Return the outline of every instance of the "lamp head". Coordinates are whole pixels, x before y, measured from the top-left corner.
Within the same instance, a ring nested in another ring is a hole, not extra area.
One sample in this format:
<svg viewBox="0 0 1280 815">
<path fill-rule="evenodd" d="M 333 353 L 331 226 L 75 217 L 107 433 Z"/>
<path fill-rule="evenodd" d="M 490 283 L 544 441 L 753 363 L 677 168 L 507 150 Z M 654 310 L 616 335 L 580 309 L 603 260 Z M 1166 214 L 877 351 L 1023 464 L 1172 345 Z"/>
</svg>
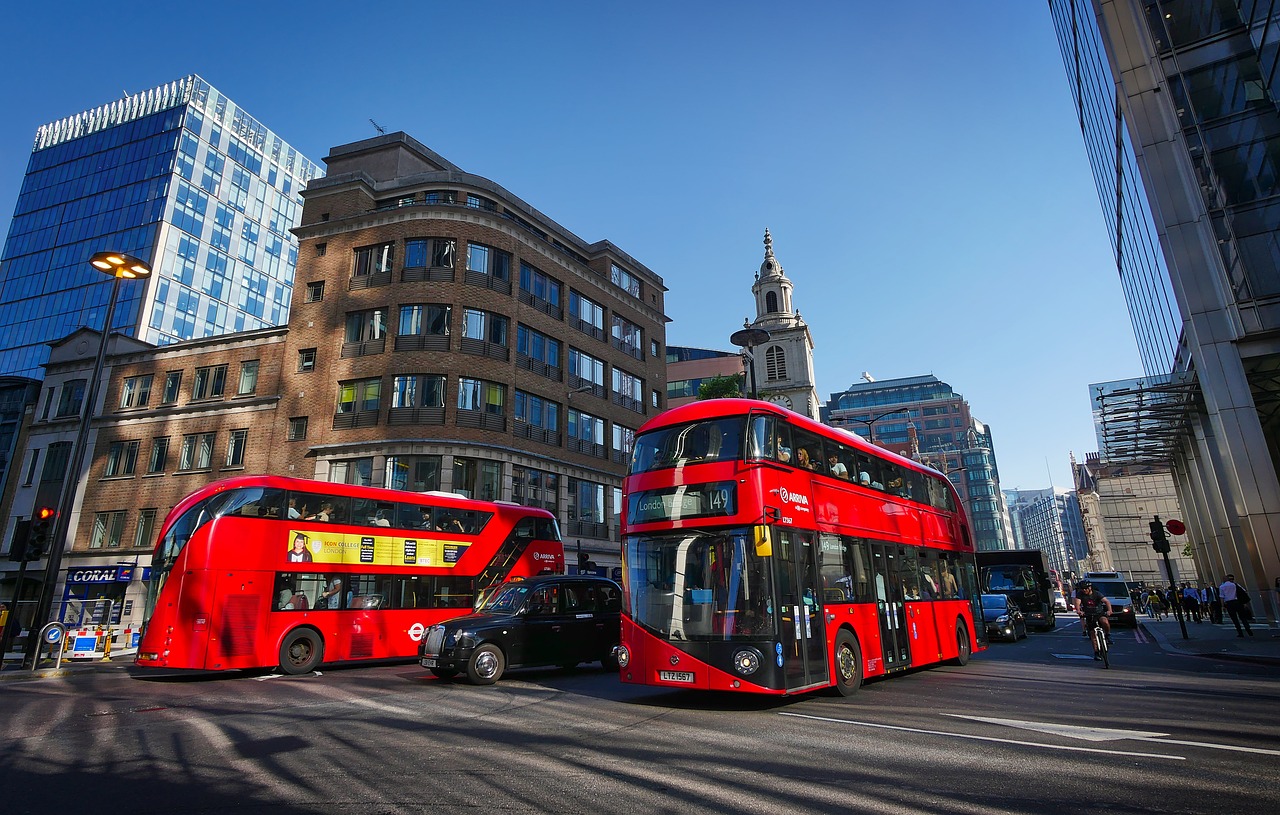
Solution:
<svg viewBox="0 0 1280 815">
<path fill-rule="evenodd" d="M 96 269 L 111 276 L 123 279 L 144 279 L 152 275 L 152 269 L 147 263 L 138 258 L 128 254 L 115 252 L 99 252 L 94 254 L 90 260 L 90 264 Z"/>
</svg>

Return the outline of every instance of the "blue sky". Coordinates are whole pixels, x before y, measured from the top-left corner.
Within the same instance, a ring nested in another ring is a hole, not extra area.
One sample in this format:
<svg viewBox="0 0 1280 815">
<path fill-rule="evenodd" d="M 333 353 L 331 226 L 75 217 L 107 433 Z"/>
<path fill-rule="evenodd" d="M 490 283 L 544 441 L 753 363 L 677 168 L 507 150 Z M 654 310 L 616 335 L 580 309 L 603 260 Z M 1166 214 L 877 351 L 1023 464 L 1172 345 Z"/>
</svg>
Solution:
<svg viewBox="0 0 1280 815">
<path fill-rule="evenodd" d="M 464 169 L 498 182 L 589 242 L 608 238 L 666 280 L 669 343 L 728 349 L 728 337 L 754 309 L 749 287 L 762 259 L 766 226 L 814 337 L 817 386 L 822 399 L 869 371 L 879 380 L 932 373 L 952 385 L 993 429 L 1003 488 L 1070 487 L 1068 456 L 1096 449 L 1086 385 L 1142 373 L 1046 3 L 1018 0 L 967 3 L 765 2 L 454 2 L 109 4 L 74 1 L 10 7 L 0 15 L 10 36 L 0 56 L 0 230 L 6 233 L 37 126 L 192 73 L 199 74 L 316 163 L 334 146 L 376 135 L 370 117 L 390 131 L 403 130 Z"/>
</svg>

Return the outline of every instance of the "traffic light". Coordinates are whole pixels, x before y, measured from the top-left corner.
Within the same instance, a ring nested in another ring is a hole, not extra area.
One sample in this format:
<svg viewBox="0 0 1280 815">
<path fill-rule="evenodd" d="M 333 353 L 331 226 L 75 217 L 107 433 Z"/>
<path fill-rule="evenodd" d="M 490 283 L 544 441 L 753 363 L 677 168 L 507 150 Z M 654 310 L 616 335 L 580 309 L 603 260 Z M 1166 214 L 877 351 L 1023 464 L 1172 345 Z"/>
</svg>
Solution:
<svg viewBox="0 0 1280 815">
<path fill-rule="evenodd" d="M 32 517 L 25 556 L 24 560 L 33 561 L 45 557 L 51 540 L 53 523 L 57 513 L 53 507 L 43 506 L 37 509 Z"/>
<path fill-rule="evenodd" d="M 1170 543 L 1166 534 L 1165 527 L 1157 514 L 1149 525 L 1151 538 L 1153 542 L 1153 548 L 1158 553 L 1165 554 L 1170 552 Z"/>
</svg>

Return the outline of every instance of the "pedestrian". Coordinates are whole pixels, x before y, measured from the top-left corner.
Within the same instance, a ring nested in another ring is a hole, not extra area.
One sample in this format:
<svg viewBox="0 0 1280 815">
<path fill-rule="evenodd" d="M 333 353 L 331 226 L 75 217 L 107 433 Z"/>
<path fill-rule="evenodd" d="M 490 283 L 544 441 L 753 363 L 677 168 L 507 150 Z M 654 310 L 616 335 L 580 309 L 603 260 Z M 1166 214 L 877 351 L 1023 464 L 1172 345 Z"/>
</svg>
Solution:
<svg viewBox="0 0 1280 815">
<path fill-rule="evenodd" d="M 1188 618 L 1193 619 L 1197 623 L 1201 622 L 1199 606 L 1199 598 L 1198 591 L 1188 583 L 1184 582 L 1181 593 L 1182 595 L 1183 608 Z"/>
<path fill-rule="evenodd" d="M 1218 589 L 1224 606 L 1236 629 L 1238 637 L 1253 636 L 1249 622 L 1252 617 L 1250 606 L 1250 597 L 1243 587 L 1236 583 L 1233 574 L 1228 574 Z"/>
</svg>

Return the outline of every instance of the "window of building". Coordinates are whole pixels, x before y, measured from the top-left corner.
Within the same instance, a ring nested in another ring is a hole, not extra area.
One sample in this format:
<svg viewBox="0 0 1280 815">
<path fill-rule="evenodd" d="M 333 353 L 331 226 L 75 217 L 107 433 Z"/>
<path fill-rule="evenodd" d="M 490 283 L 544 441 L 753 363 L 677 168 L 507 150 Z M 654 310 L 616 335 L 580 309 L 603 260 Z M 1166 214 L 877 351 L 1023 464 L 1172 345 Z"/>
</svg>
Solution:
<svg viewBox="0 0 1280 815">
<path fill-rule="evenodd" d="M 501 498 L 501 485 L 502 463 L 493 461 L 455 456 L 453 466 L 453 481 L 452 490 L 466 497 L 482 500 L 496 500 Z"/>
<path fill-rule="evenodd" d="M 147 470 L 148 474 L 155 474 L 162 473 L 166 470 L 169 447 L 169 437 L 153 437 Z"/>
<path fill-rule="evenodd" d="M 642 412 L 644 383 L 641 379 L 614 366 L 612 370 L 612 388 L 614 396 L 614 402 L 637 412 Z"/>
<path fill-rule="evenodd" d="M 604 339 L 604 312 L 603 307 L 583 295 L 571 290 L 569 302 L 570 315 L 577 329 L 599 339 Z"/>
<path fill-rule="evenodd" d="M 605 423 L 603 419 L 574 409 L 568 409 L 568 434 L 570 438 L 596 445 L 603 446 L 605 439 Z"/>
<path fill-rule="evenodd" d="M 642 287 L 639 279 L 621 267 L 616 264 L 611 264 L 611 282 L 632 296 L 638 299 L 642 299 Z"/>
<path fill-rule="evenodd" d="M 773 291 L 766 292 L 766 305 L 765 307 L 766 313 L 777 313 L 779 310 L 778 306 L 777 293 Z"/>
<path fill-rule="evenodd" d="M 415 375 L 397 375 L 393 380 L 391 408 L 444 408 L 445 375 Z"/>
<path fill-rule="evenodd" d="M 504 316 L 476 309 L 466 308 L 464 312 L 463 335 L 464 339 L 486 342 L 503 347 L 507 346 L 508 319 Z M 465 343 L 462 350 L 467 350 Z"/>
<path fill-rule="evenodd" d="M 660 357 L 661 353 L 661 347 L 657 340 L 651 340 L 650 345 L 651 352 L 651 356 L 655 358 Z"/>
<path fill-rule="evenodd" d="M 505 402 L 505 386 L 500 384 L 471 378 L 459 378 L 459 390 L 457 407 L 461 410 L 481 411 L 489 414 L 500 415 L 504 414 Z"/>
<path fill-rule="evenodd" d="M 480 209 L 493 212 L 497 212 L 497 207 L 496 203 L 484 197 L 469 193 L 466 197 L 466 206 L 473 209 Z"/>
<path fill-rule="evenodd" d="M 387 456 L 384 483 L 388 488 L 418 492 L 441 489 L 440 477 L 442 457 L 438 455 L 411 455 L 409 456 Z"/>
<path fill-rule="evenodd" d="M 591 524 L 603 524 L 605 520 L 605 485 L 584 480 L 569 478 L 567 517 L 572 522 Z"/>
<path fill-rule="evenodd" d="M 244 361 L 241 366 L 238 386 L 237 395 L 241 396 L 255 394 L 259 369 L 259 360 Z"/>
<path fill-rule="evenodd" d="M 372 246 L 362 247 L 355 250 L 355 259 L 353 273 L 353 277 L 360 277 L 383 273 L 389 274 L 392 268 L 394 249 L 394 243 L 388 242 Z"/>
<path fill-rule="evenodd" d="M 559 381 L 561 364 L 560 358 L 561 345 L 558 340 L 521 324 L 517 332 L 517 352 L 521 366 L 540 374 Z"/>
<path fill-rule="evenodd" d="M 291 441 L 306 439 L 307 435 L 309 417 L 293 417 L 288 420 L 288 434 L 287 439 Z"/>
<path fill-rule="evenodd" d="M 216 433 L 184 434 L 180 455 L 179 470 L 183 471 L 196 470 L 206 470 L 211 467 L 212 455 L 216 437 Z"/>
<path fill-rule="evenodd" d="M 166 373 L 163 392 L 161 399 L 161 404 L 173 404 L 177 402 L 180 394 L 183 372 L 181 371 L 172 371 Z"/>
<path fill-rule="evenodd" d="M 561 305 L 561 295 L 562 287 L 560 282 L 546 275 L 534 267 L 522 261 L 520 271 L 520 290 L 535 299 L 545 302 L 558 309 Z"/>
<path fill-rule="evenodd" d="M 654 408 L 660 408 L 660 396 L 659 391 L 655 390 L 651 390 L 651 406 Z"/>
<path fill-rule="evenodd" d="M 780 381 L 788 379 L 786 360 L 783 348 L 775 345 L 768 348 L 765 352 L 766 375 L 767 381 Z"/>
<path fill-rule="evenodd" d="M 405 268 L 424 268 L 428 266 L 438 268 L 453 268 L 455 264 L 456 245 L 454 239 L 440 238 L 425 238 L 406 241 L 406 249 Z"/>
<path fill-rule="evenodd" d="M 230 430 L 228 447 L 225 466 L 228 468 L 239 468 L 244 466 L 244 457 L 247 440 L 247 429 Z"/>
<path fill-rule="evenodd" d="M 329 481 L 333 483 L 341 483 L 365 486 L 370 486 L 372 482 L 373 459 L 369 457 L 350 459 L 330 462 Z"/>
<path fill-rule="evenodd" d="M 634 448 L 635 430 L 616 423 L 612 427 L 612 451 L 614 460 L 620 463 L 629 462 Z"/>
<path fill-rule="evenodd" d="M 32 485 L 35 475 L 40 456 L 40 448 L 33 448 L 31 452 L 22 486 L 28 486 Z"/>
<path fill-rule="evenodd" d="M 640 327 L 620 316 L 615 313 L 611 317 L 611 330 L 612 344 L 624 352 L 637 359 L 641 359 L 643 355 L 643 347 L 642 332 Z"/>
<path fill-rule="evenodd" d="M 41 483 L 60 482 L 65 478 L 72 444 L 68 442 L 59 442 L 49 445 L 41 477 Z"/>
<path fill-rule="evenodd" d="M 450 332 L 451 306 L 447 304 L 411 304 L 401 306 L 398 327 L 400 336 L 448 336 Z"/>
<path fill-rule="evenodd" d="M 140 444 L 138 440 L 112 442 L 109 446 L 104 476 L 108 478 L 113 477 L 130 476 L 134 474 Z"/>
<path fill-rule="evenodd" d="M 324 257 L 327 253 L 327 242 L 318 242 L 314 245 L 315 247 L 315 253 L 317 257 Z"/>
<path fill-rule="evenodd" d="M 95 513 L 94 521 L 89 544 L 89 549 L 112 548 L 118 548 L 121 544 L 126 516 L 126 510 L 111 511 Z"/>
<path fill-rule="evenodd" d="M 467 271 L 484 274 L 497 280 L 506 281 L 510 280 L 511 254 L 482 244 L 468 242 L 468 250 Z"/>
<path fill-rule="evenodd" d="M 605 367 L 602 361 L 571 347 L 568 354 L 570 379 L 569 386 L 576 387 L 588 384 L 592 384 L 603 387 L 605 380 Z"/>
<path fill-rule="evenodd" d="M 350 343 L 356 343 L 382 339 L 386 332 L 386 312 L 381 308 L 348 313 L 346 319 L 344 341 Z"/>
<path fill-rule="evenodd" d="M 536 469 L 513 465 L 512 469 L 513 501 L 526 506 L 543 508 L 558 514 L 558 475 Z"/>
<path fill-rule="evenodd" d="M 196 369 L 193 381 L 192 400 L 212 399 L 222 397 L 224 393 L 227 371 L 227 365 L 223 365 L 200 367 Z"/>
<path fill-rule="evenodd" d="M 306 349 L 300 349 L 298 353 L 298 366 L 297 370 L 300 372 L 309 372 L 315 369 L 317 348 L 308 348 Z"/>
<path fill-rule="evenodd" d="M 377 412 L 380 408 L 381 378 L 370 378 L 368 379 L 339 382 L 339 396 L 337 410 L 339 414 L 362 412 Z"/>
<path fill-rule="evenodd" d="M 65 381 L 62 386 L 57 411 L 54 418 L 60 418 L 79 415 L 83 404 L 87 380 L 83 379 Z"/>
<path fill-rule="evenodd" d="M 132 408 L 143 407 L 148 404 L 153 380 L 153 374 L 146 374 L 125 379 L 122 387 L 120 408 Z"/>
<path fill-rule="evenodd" d="M 306 284 L 305 297 L 304 302 L 310 303 L 315 302 L 321 302 L 324 298 L 324 291 L 325 285 L 324 281 L 314 281 Z"/>
<path fill-rule="evenodd" d="M 558 403 L 524 391 L 516 390 L 514 406 L 515 418 L 517 422 L 523 422 L 534 427 L 553 432 L 558 432 L 558 416 L 560 407 Z"/>
<path fill-rule="evenodd" d="M 156 542 L 154 538 L 155 524 L 158 512 L 157 508 L 144 508 L 139 511 L 138 522 L 133 546 L 137 548 L 151 550 Z"/>
</svg>

